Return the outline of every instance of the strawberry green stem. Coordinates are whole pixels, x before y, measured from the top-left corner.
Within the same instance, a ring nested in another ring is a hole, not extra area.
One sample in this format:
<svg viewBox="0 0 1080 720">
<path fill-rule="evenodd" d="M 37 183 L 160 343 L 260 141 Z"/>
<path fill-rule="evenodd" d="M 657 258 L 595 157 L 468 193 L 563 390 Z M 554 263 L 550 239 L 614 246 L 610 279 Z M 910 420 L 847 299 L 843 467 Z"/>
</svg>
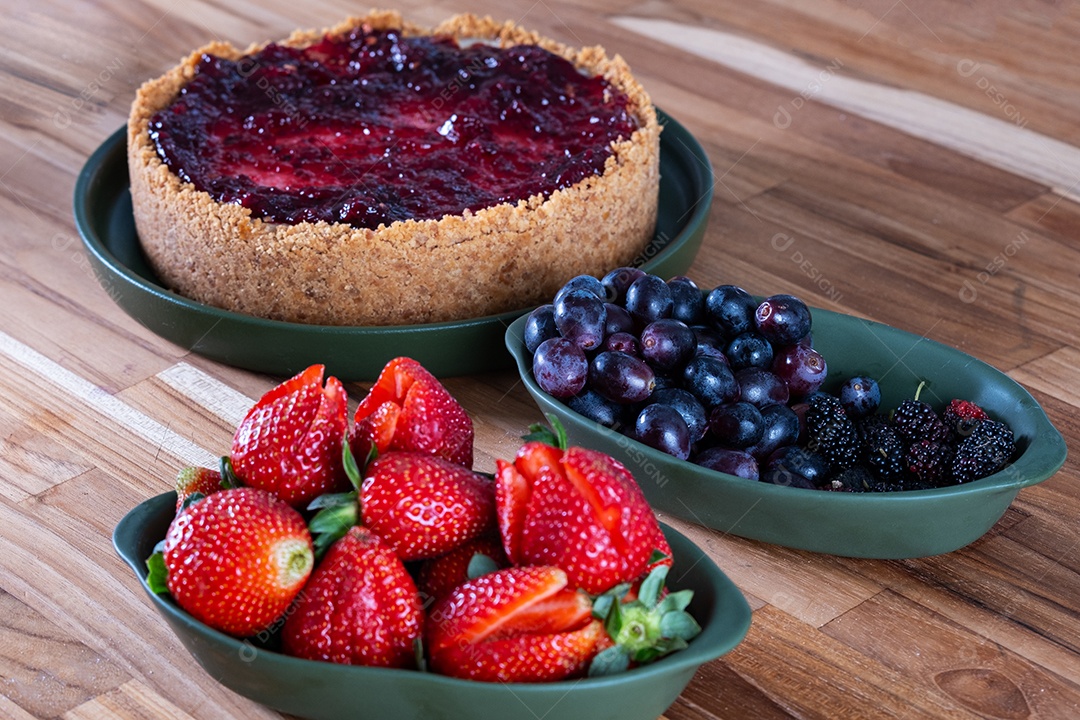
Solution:
<svg viewBox="0 0 1080 720">
<path fill-rule="evenodd" d="M 663 565 L 653 569 L 639 587 L 636 600 L 622 602 L 628 591 L 627 585 L 620 586 L 595 599 L 593 606 L 594 615 L 603 620 L 605 629 L 615 645 L 599 654 L 590 667 L 589 676 L 598 676 L 620 672 L 628 667 L 630 663 L 645 664 L 687 646 L 689 641 L 702 630 L 686 610 L 693 596 L 692 590 L 685 590 L 664 594 L 663 590 L 669 566 Z"/>
<path fill-rule="evenodd" d="M 529 433 L 521 438 L 527 442 L 534 441 L 550 445 L 564 451 L 568 448 L 568 437 L 564 427 L 556 415 L 549 413 L 545 414 L 551 427 L 538 423 L 529 426 Z"/>
</svg>

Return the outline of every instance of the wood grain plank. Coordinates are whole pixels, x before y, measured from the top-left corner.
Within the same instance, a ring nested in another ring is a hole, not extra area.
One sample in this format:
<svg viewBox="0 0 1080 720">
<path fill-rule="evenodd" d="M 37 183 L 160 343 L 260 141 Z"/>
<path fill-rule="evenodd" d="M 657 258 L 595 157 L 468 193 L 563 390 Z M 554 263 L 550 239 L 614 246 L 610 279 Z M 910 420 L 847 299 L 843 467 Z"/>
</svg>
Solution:
<svg viewBox="0 0 1080 720">
<path fill-rule="evenodd" d="M 884 592 L 823 627 L 825 633 L 909 677 L 920 679 L 925 686 L 934 688 L 979 716 L 1019 720 L 1030 717 L 1067 717 L 1080 703 L 1080 688 L 1021 658 L 1001 646 L 890 592 Z"/>
<path fill-rule="evenodd" d="M 1080 350 L 1070 345 L 1035 359 L 1011 371 L 1010 376 L 1027 387 L 1035 389 L 1068 403 L 1073 407 L 1080 408 L 1080 390 L 1075 383 L 1076 369 L 1080 364 Z"/>
<path fill-rule="evenodd" d="M 151 717 L 163 720 L 193 720 L 193 716 L 180 709 L 139 681 L 132 680 L 112 691 L 92 699 L 64 714 L 63 720 L 138 720 Z"/>
<path fill-rule="evenodd" d="M 978 7 L 935 3 L 874 0 L 854 6 L 841 0 L 807 3 L 788 0 L 757 3 L 751 8 L 732 0 L 697 0 L 687 3 L 646 3 L 636 14 L 672 17 L 699 25 L 747 34 L 806 58 L 837 59 L 849 67 L 857 67 L 860 75 L 897 87 L 914 88 L 982 112 L 1058 135 L 1074 131 L 1063 127 L 1076 108 L 1077 81 L 1062 53 L 1076 33 L 1075 6 L 1040 3 L 982 3 Z M 1042 79 L 1036 88 L 1022 80 L 1035 72 Z"/>
<path fill-rule="evenodd" d="M 0 537 L 0 551 L 5 559 L 4 590 L 27 605 L 34 607 L 44 618 L 133 677 L 169 694 L 171 700 L 196 716 L 275 717 L 269 711 L 234 695 L 207 677 L 152 608 L 136 578 L 109 549 L 108 537 L 99 530 L 88 532 L 86 523 L 67 518 L 62 510 L 42 504 L 33 515 L 0 501 L 0 526 L 6 529 Z M 85 497 L 103 486 L 100 474 L 87 474 L 65 483 L 65 497 Z M 119 483 L 112 492 L 115 504 L 131 507 L 146 494 Z M 12 538 L 33 538 L 29 548 L 17 544 Z M 81 587 L 80 593 L 58 592 L 58 588 Z M 82 514 L 93 512 L 93 505 L 84 502 Z"/>
<path fill-rule="evenodd" d="M 975 605 L 989 609 L 995 614 L 1035 633 L 1068 653 L 1075 655 L 1080 647 L 1080 634 L 1069 620 L 1078 614 L 1076 594 L 1067 590 L 1078 582 L 1077 571 L 1060 562 L 1062 554 L 1076 551 L 1075 539 L 1069 540 L 1053 554 L 1044 555 L 1037 549 L 1021 544 L 1011 537 L 1001 535 L 983 542 L 961 554 L 907 561 L 903 563 L 922 583 L 945 589 Z M 1053 670 L 1069 680 L 1080 680 L 1080 668 L 1073 663 L 1073 669 L 1067 671 L 1055 663 Z"/>
<path fill-rule="evenodd" d="M 722 659 L 703 665 L 668 714 L 674 720 L 681 718 L 688 720 L 717 717 L 724 718 L 753 718 L 757 720 L 782 720 L 794 716 L 766 693 L 735 671 Z"/>
<path fill-rule="evenodd" d="M 90 469 L 92 465 L 70 456 L 62 442 L 50 434 L 49 429 L 57 426 L 57 415 L 45 410 L 29 413 L 13 404 L 11 395 L 2 395 L 0 401 L 0 495 L 14 502 L 18 502 L 28 497 L 42 492 Z"/>
<path fill-rule="evenodd" d="M 879 238 L 837 221 L 820 217 L 814 210 L 783 202 L 769 191 L 748 202 L 751 212 L 732 211 L 723 215 L 725 237 L 718 243 L 730 247 L 728 257 L 702 260 L 697 266 L 708 283 L 732 282 L 760 294 L 790 292 L 804 298 L 809 304 L 872 319 L 958 348 L 1006 371 L 1061 346 L 1055 339 L 1040 337 L 1028 327 L 1010 320 L 1025 313 L 1012 296 L 999 305 L 986 299 L 991 292 L 983 292 L 978 303 L 964 303 L 958 298 L 964 282 L 956 273 L 942 270 L 939 261 L 927 256 L 929 249 L 916 250 Z M 925 304 L 926 312 L 910 312 L 911 301 L 918 296 Z M 1005 292 L 994 287 L 992 295 L 999 297 Z"/>
<path fill-rule="evenodd" d="M 55 262 L 54 281 L 68 282 L 74 291 L 71 296 L 47 283 L 37 281 L 8 266 L 0 267 L 0 303 L 21 307 L 21 313 L 12 313 L 5 324 L 5 333 L 14 343 L 33 348 L 35 352 L 113 392 L 141 380 L 172 364 L 172 357 L 188 352 L 159 338 L 120 311 L 91 278 L 89 265 L 79 267 L 75 258 L 58 253 L 50 262 Z M 93 299 L 79 299 L 79 288 Z M 82 249 L 74 251 L 80 259 L 86 260 Z M 49 247 L 50 240 L 41 238 L 42 247 Z M 102 313 L 116 322 L 102 320 Z M 95 352 L 86 352 L 86 348 L 95 348 Z"/>
<path fill-rule="evenodd" d="M 1054 638 L 1044 636 L 1040 628 L 1017 622 L 1015 617 L 1003 615 L 992 605 L 984 605 L 979 598 L 973 598 L 966 592 L 967 584 L 926 582 L 918 567 L 913 568 L 900 560 L 881 564 L 874 568 L 874 577 L 890 590 L 928 611 L 947 619 L 988 644 L 1014 654 L 1062 678 L 1070 678 L 1075 672 L 1076 653 L 1063 646 Z M 944 557 L 946 562 L 952 557 L 959 557 L 978 550 L 990 538 L 985 538 L 964 549 Z"/>
<path fill-rule="evenodd" d="M 1068 244 L 1073 244 L 1080 235 L 1080 203 L 1073 202 L 1053 193 L 1045 193 L 1009 211 L 1006 217 L 1039 232 L 1054 236 Z"/>
<path fill-rule="evenodd" d="M 40 427 L 40 422 L 48 422 L 49 435 L 58 441 L 49 451 L 49 462 L 74 467 L 106 467 L 111 474 L 128 479 L 141 488 L 145 497 L 171 488 L 181 457 L 194 464 L 216 464 L 216 456 L 172 431 L 165 425 L 132 408 L 121 400 L 75 375 L 38 375 L 37 357 L 30 353 L 30 366 L 21 364 L 9 356 L 4 357 L 6 372 L 0 375 L 0 391 L 12 400 L 6 410 L 14 422 Z M 26 483 L 33 482 L 31 489 L 51 487 L 56 480 L 47 475 L 35 475 L 34 480 L 22 479 L 18 485 L 26 490 Z M 33 397 L 26 397 L 25 388 L 34 388 Z M 56 383 L 70 381 L 67 389 Z"/>
<path fill-rule="evenodd" d="M 880 591 L 881 587 L 863 575 L 851 571 L 846 563 L 835 557 L 780 547 L 723 534 L 664 514 L 663 519 L 691 539 L 710 556 L 725 573 L 742 589 L 760 598 L 769 605 L 812 627 L 818 627 L 841 615 Z M 823 585 L 830 587 L 828 594 L 820 592 Z"/>
<path fill-rule="evenodd" d="M 229 453 L 236 424 L 217 415 L 212 409 L 200 404 L 198 398 L 183 394 L 155 376 L 128 388 L 117 394 L 118 398 L 134 411 L 147 417 L 164 419 L 161 424 L 167 428 L 169 433 L 203 450 L 201 465 L 209 467 L 217 467 L 219 457 Z M 245 411 L 255 403 L 254 399 L 244 398 Z M 187 462 L 177 464 L 177 469 Z"/>
<path fill-rule="evenodd" d="M 868 720 L 880 718 L 976 718 L 976 714 L 966 711 L 946 696 L 921 682 L 862 654 L 772 607 L 758 610 L 746 640 L 725 658 L 725 663 L 793 715 L 803 718 L 862 718 Z"/>
<path fill-rule="evenodd" d="M 4 718 L 4 720 L 39 720 L 18 705 L 4 693 L 0 693 L 0 718 Z"/>
<path fill-rule="evenodd" d="M 47 621 L 36 611 L 7 593 L 0 590 L 0 692 L 27 712 L 40 717 L 55 717 L 101 693 L 109 691 L 127 680 L 127 673 Z"/>
<path fill-rule="evenodd" d="M 181 362 L 157 374 L 155 380 L 162 382 L 180 397 L 192 401 L 229 426 L 234 427 L 239 424 L 255 402 L 251 397 L 242 393 L 210 374 L 186 362 Z"/>
<path fill-rule="evenodd" d="M 836 200 L 823 203 L 806 184 L 787 183 L 752 200 L 749 205 L 757 218 L 776 223 L 782 236 L 757 237 L 764 250 L 801 244 L 796 248 L 818 268 L 828 268 L 827 282 L 848 297 L 857 296 L 859 286 L 878 288 L 874 294 L 860 293 L 860 307 L 875 319 L 950 344 L 1007 370 L 1049 352 L 1070 339 L 1070 322 L 1080 322 L 1080 311 L 1062 307 L 1060 298 L 1069 282 L 1068 263 L 1078 251 L 978 213 L 957 214 L 955 199 L 933 198 L 919 194 L 905 198 L 904 188 L 876 184 L 872 178 L 849 176 Z M 871 198 L 875 191 L 892 197 L 896 207 L 889 217 L 874 217 Z M 1062 312 L 1070 316 L 1064 324 L 1040 323 L 1038 334 L 1022 318 L 1061 318 Z M 905 310 L 913 296 L 924 297 L 929 311 L 913 315 Z M 909 216 L 901 220 L 902 208 L 911 208 Z M 1024 255 L 1024 270 L 1014 258 Z M 767 251 L 762 259 L 776 261 Z"/>
</svg>

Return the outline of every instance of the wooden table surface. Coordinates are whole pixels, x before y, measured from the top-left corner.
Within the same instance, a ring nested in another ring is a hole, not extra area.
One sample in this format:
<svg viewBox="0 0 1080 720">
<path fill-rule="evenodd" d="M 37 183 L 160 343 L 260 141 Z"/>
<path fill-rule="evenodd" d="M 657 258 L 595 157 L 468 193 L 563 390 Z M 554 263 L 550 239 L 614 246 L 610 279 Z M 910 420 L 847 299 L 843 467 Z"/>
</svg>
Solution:
<svg viewBox="0 0 1080 720">
<path fill-rule="evenodd" d="M 1080 10 L 1075 3 L 943 3 L 920 0 L 808 1 L 665 0 L 578 2 L 571 0 L 460 0 L 401 6 L 408 18 L 427 26 L 459 10 L 493 14 L 575 45 L 601 44 L 627 59 L 656 102 L 699 138 L 713 162 L 716 184 L 709 231 L 689 276 L 705 287 L 735 282 L 757 293 L 791 292 L 815 305 L 865 316 L 957 347 L 1001 369 L 1031 390 L 1072 446 L 1080 440 L 1080 69 Z M 243 44 L 282 37 L 295 27 L 323 27 L 367 8 L 344 2 L 107 0 L 4 0 L 0 30 L 0 655 L 0 716 L 13 718 L 272 717 L 276 715 L 226 690 L 197 666 L 167 629 L 109 543 L 113 526 L 130 507 L 168 488 L 186 453 L 223 453 L 240 413 L 277 380 L 213 363 L 155 336 L 117 308 L 93 277 L 70 212 L 74 181 L 87 156 L 124 122 L 136 88 L 212 38 Z M 852 560 L 792 550 L 724 535 L 666 518 L 701 543 L 746 594 L 755 612 L 748 638 L 728 656 L 703 668 L 665 716 L 674 719 L 816 717 L 1080 718 L 1080 488 L 1073 458 L 1049 481 L 1023 491 L 992 532 L 970 546 L 944 556 L 904 561 Z M 480 469 L 515 451 L 524 427 L 540 417 L 514 374 L 451 378 L 445 382 L 475 419 Z"/>
</svg>

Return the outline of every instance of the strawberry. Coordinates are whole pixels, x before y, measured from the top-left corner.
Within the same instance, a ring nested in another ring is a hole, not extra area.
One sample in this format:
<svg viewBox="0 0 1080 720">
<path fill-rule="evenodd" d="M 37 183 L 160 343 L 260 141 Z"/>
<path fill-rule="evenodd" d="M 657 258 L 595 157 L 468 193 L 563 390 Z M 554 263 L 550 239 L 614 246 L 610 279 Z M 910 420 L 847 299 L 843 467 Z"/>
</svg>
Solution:
<svg viewBox="0 0 1080 720">
<path fill-rule="evenodd" d="M 347 395 L 340 381 L 330 376 L 323 387 L 324 365 L 312 365 L 304 371 L 267 392 L 246 415 L 237 428 L 233 439 L 230 458 L 234 472 L 243 484 L 273 492 L 295 508 L 304 506 L 318 495 L 334 490 L 348 488 L 340 457 L 347 427 Z"/>
<path fill-rule="evenodd" d="M 354 415 L 355 428 L 350 443 L 357 458 L 366 458 L 374 447 L 379 454 L 391 450 L 416 451 L 435 455 L 468 468 L 472 468 L 474 432 L 471 419 L 440 382 L 418 362 L 410 358 L 400 357 L 388 362 L 367 395 L 360 403 Z"/>
<path fill-rule="evenodd" d="M 179 605 L 197 619 L 218 630 L 239 637 L 248 637 L 264 631 L 285 612 L 310 575 L 314 564 L 312 538 L 300 514 L 273 494 L 256 488 L 233 488 L 219 491 L 192 505 L 173 520 L 165 538 L 160 562 L 150 564 L 166 571 L 165 586 Z M 150 583 L 157 590 L 161 578 Z"/>
<path fill-rule="evenodd" d="M 530 682 L 559 680 L 582 675 L 597 650 L 603 631 L 600 622 L 592 618 L 590 601 L 587 595 L 568 587 L 567 576 L 561 569 L 549 566 L 533 566 L 503 569 L 466 582 L 432 607 L 428 621 L 426 638 L 431 669 L 439 673 L 478 681 Z"/>
<path fill-rule="evenodd" d="M 312 519 L 311 530 L 317 534 L 316 547 L 322 549 L 346 532 L 352 525 L 363 524 L 379 535 L 405 562 L 436 557 L 495 528 L 494 485 L 490 480 L 464 467 L 435 456 L 417 452 L 390 451 L 370 462 L 362 478 L 350 451 L 346 451 L 345 470 L 357 492 L 323 495 L 308 507 L 321 511 Z"/>
<path fill-rule="evenodd" d="M 513 463 L 497 459 L 496 488 L 496 510 L 506 554 L 513 564 L 554 565 L 566 571 L 571 584 L 594 594 L 600 594 L 620 583 L 631 582 L 643 576 L 653 565 L 654 550 L 668 557 L 662 564 L 670 564 L 670 550 L 653 512 L 630 472 L 610 456 L 578 446 L 562 449 L 536 439 L 521 446 Z"/>
<path fill-rule="evenodd" d="M 500 538 L 493 536 L 485 536 L 467 542 L 438 557 L 425 560 L 420 566 L 416 574 L 417 586 L 423 598 L 436 600 L 443 598 L 451 591 L 468 580 L 508 566 L 509 562 L 505 555 Z"/>
<path fill-rule="evenodd" d="M 389 452 L 373 461 L 366 470 L 360 491 L 361 521 L 383 538 L 403 560 L 410 561 L 438 556 L 494 528 L 494 485 L 490 480 L 461 466 L 434 456 L 413 452 Z"/>
<path fill-rule="evenodd" d="M 424 617 L 419 596 L 414 583 L 401 561 L 379 537 L 362 526 L 355 526 L 331 546 L 315 570 L 286 619 L 282 631 L 284 653 L 304 658 L 346 664 L 399 668 L 416 667 L 416 645 L 422 636 Z"/>
<path fill-rule="evenodd" d="M 188 504 L 222 489 L 222 477 L 220 471 L 199 467 L 185 467 L 179 471 L 175 484 L 177 495 L 176 512 L 179 513 Z"/>
</svg>

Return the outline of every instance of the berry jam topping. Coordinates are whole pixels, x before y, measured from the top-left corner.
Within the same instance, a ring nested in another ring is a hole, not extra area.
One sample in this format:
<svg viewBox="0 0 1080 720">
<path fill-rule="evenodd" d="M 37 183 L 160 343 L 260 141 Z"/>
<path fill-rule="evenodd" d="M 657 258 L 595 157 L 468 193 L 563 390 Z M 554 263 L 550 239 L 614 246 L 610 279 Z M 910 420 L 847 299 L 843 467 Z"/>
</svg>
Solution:
<svg viewBox="0 0 1080 720">
<path fill-rule="evenodd" d="M 628 139 L 637 127 L 624 94 L 599 77 L 586 77 L 567 61 L 535 46 L 523 45 L 502 49 L 481 43 L 460 47 L 452 37 L 404 37 L 394 31 L 358 30 L 299 49 L 273 44 L 236 62 L 204 54 L 194 76 L 171 105 L 151 118 L 150 134 L 163 161 L 181 178 L 223 203 L 238 203 L 266 221 L 290 224 L 320 220 L 370 228 L 404 219 L 434 219 L 550 193 L 602 172 L 613 141 Z"/>
</svg>

